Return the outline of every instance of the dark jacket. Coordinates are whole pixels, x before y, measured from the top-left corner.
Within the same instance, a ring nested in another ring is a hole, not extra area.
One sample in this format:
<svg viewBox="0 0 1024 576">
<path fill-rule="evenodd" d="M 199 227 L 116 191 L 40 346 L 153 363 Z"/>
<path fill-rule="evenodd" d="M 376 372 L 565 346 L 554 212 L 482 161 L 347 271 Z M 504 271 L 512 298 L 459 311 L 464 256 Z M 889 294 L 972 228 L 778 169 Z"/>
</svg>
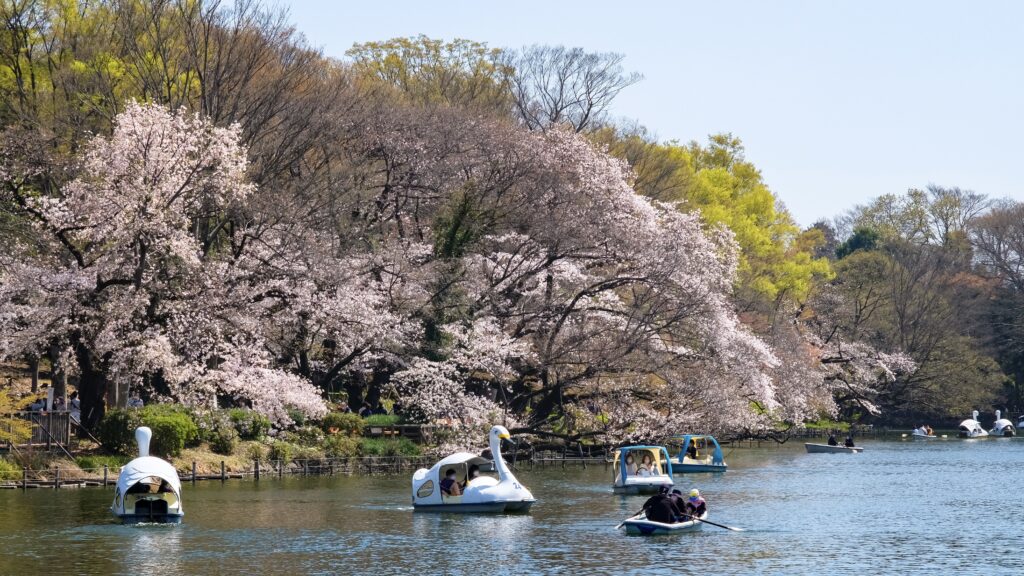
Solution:
<svg viewBox="0 0 1024 576">
<path fill-rule="evenodd" d="M 651 497 L 644 505 L 644 509 L 648 520 L 669 524 L 676 522 L 676 520 L 682 513 L 669 495 L 660 494 Z"/>
</svg>

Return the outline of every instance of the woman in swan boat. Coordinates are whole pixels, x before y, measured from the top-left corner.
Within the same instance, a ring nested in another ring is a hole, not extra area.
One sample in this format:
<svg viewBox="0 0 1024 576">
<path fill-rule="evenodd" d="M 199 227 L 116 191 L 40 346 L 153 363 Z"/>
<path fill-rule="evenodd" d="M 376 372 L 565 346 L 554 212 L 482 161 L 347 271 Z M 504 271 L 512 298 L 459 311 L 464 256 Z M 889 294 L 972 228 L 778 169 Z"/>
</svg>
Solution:
<svg viewBox="0 0 1024 576">
<path fill-rule="evenodd" d="M 497 477 L 475 473 L 491 464 L 490 460 L 474 454 L 463 452 L 453 454 L 441 460 L 430 469 L 418 469 L 412 477 L 412 498 L 415 511 L 464 512 L 495 513 L 527 511 L 536 501 L 531 492 L 520 484 L 501 456 L 501 440 L 511 439 L 508 430 L 501 425 L 490 428 L 489 445 Z"/>
</svg>

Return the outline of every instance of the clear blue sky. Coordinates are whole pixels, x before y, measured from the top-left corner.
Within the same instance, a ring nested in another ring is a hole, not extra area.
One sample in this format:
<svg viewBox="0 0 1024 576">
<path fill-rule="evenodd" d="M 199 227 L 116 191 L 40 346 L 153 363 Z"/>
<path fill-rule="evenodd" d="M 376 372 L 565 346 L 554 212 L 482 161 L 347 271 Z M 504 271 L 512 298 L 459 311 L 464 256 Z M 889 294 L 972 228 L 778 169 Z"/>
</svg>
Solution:
<svg viewBox="0 0 1024 576">
<path fill-rule="evenodd" d="M 931 184 L 966 188 L 995 197 L 1024 198 L 1024 165 L 1020 140 L 1024 130 L 1024 1 L 800 1 L 626 2 L 545 0 L 419 2 L 399 0 L 347 3 L 325 0 L 293 0 L 285 2 L 298 29 L 327 55 L 341 57 L 353 43 L 422 34 L 439 39 L 467 38 L 498 47 L 519 47 L 533 43 L 566 45 L 626 54 L 626 68 L 642 73 L 646 79 L 620 94 L 612 114 L 638 120 L 663 140 L 704 140 L 710 133 L 731 132 L 744 141 L 748 158 L 761 169 L 767 183 L 802 225 L 834 216 L 873 197 Z"/>
</svg>

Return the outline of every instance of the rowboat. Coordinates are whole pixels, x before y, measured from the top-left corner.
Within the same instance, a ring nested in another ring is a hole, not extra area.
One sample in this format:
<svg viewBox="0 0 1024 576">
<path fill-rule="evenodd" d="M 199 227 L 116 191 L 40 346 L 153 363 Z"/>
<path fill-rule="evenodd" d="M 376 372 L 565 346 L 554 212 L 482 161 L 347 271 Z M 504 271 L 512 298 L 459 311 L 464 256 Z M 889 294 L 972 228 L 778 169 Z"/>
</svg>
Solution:
<svg viewBox="0 0 1024 576">
<path fill-rule="evenodd" d="M 839 445 L 834 446 L 826 444 L 810 443 L 805 443 L 805 448 L 808 453 L 858 453 L 863 451 L 864 447 L 850 447 Z"/>
<path fill-rule="evenodd" d="M 912 439 L 924 440 L 929 439 L 934 439 L 938 437 L 931 433 L 931 429 L 927 425 L 923 425 L 913 429 L 910 435 Z"/>
<path fill-rule="evenodd" d="M 679 454 L 670 460 L 673 473 L 725 472 L 727 468 L 720 445 L 714 437 L 709 435 L 694 435 L 688 434 L 681 436 L 682 444 Z"/>
<path fill-rule="evenodd" d="M 633 445 L 619 448 L 613 452 L 613 491 L 618 494 L 649 494 L 658 493 L 662 486 L 672 486 L 674 482 L 667 449 L 661 446 Z"/>
<path fill-rule="evenodd" d="M 663 535 L 700 530 L 704 524 L 700 520 L 706 520 L 708 513 L 706 512 L 701 515 L 699 520 L 695 519 L 670 524 L 652 521 L 647 519 L 644 513 L 639 514 L 626 520 L 622 524 L 627 534 L 648 536 L 653 535 Z"/>
</svg>

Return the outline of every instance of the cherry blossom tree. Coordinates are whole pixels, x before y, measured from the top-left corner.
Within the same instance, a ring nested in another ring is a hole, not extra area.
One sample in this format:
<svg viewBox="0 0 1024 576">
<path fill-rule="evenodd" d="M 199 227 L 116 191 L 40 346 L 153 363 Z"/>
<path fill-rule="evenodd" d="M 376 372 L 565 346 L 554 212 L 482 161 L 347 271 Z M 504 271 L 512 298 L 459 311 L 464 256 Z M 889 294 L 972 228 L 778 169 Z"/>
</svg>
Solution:
<svg viewBox="0 0 1024 576">
<path fill-rule="evenodd" d="M 262 409 L 280 422 L 287 422 L 284 403 L 316 416 L 325 409 L 310 381 L 270 368 L 264 340 L 250 313 L 260 294 L 269 290 L 242 261 L 260 257 L 238 249 L 237 239 L 247 236 L 234 217 L 255 190 L 245 177 L 247 163 L 237 127 L 216 127 L 197 115 L 132 102 L 116 119 L 111 137 L 95 137 L 81 154 L 77 177 L 51 196 L 30 185 L 9 167 L 3 170 L 5 190 L 34 220 L 41 248 L 22 243 L 4 260 L 0 282 L 0 353 L 10 357 L 57 339 L 71 351 L 79 380 L 84 425 L 91 426 L 102 416 L 104 394 L 120 405 L 129 387 L 142 387 L 156 394 L 209 405 L 224 397 Z"/>
</svg>

